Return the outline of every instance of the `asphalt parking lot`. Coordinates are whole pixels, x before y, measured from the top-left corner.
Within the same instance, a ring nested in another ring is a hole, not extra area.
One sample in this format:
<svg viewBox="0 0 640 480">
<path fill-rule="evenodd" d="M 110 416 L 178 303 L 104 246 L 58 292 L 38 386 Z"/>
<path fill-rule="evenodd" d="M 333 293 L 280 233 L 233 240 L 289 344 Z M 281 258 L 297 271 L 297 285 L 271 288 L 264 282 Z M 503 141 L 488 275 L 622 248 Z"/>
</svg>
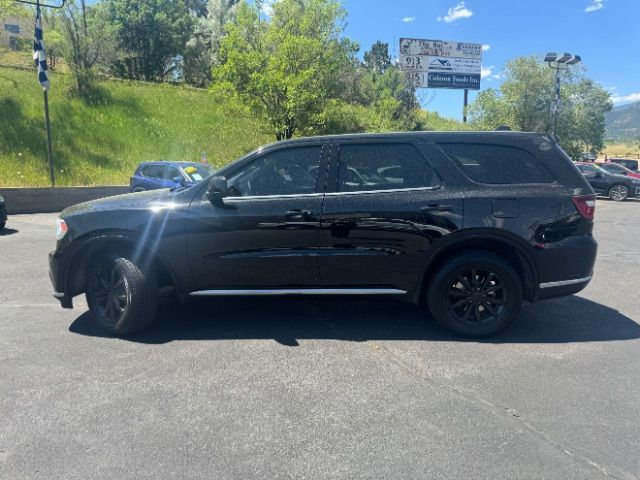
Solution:
<svg viewBox="0 0 640 480">
<path fill-rule="evenodd" d="M 483 341 L 457 339 L 429 320 L 417 308 L 387 300 L 217 300 L 180 307 L 164 307 L 155 330 L 125 340 L 105 337 L 90 324 L 84 299 L 76 299 L 75 310 L 62 310 L 51 296 L 46 256 L 54 244 L 54 214 L 12 216 L 0 240 L 0 479 L 162 479 L 365 479 L 471 478 L 640 479 L 640 307 L 639 276 L 640 200 L 619 204 L 599 199 L 595 233 L 600 246 L 594 281 L 580 295 L 525 306 L 521 318 L 502 334 Z"/>
</svg>

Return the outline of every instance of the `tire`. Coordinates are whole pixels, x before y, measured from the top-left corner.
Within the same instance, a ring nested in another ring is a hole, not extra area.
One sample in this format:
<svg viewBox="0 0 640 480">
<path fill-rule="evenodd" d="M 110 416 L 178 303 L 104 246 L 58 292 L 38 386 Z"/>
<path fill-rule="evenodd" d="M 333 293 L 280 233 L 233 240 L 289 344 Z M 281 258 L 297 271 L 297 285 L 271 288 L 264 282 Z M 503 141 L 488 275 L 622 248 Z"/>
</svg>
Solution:
<svg viewBox="0 0 640 480">
<path fill-rule="evenodd" d="M 6 225 L 6 222 L 0 222 L 0 232 L 2 229 L 3 231 Z"/>
<path fill-rule="evenodd" d="M 128 259 L 116 254 L 99 255 L 91 264 L 85 290 L 87 302 L 92 316 L 98 325 L 113 335 L 122 336 L 134 333 L 142 330 L 149 326 L 154 320 L 158 305 L 157 287 L 155 277 L 148 272 L 142 271 L 138 266 Z"/>
<path fill-rule="evenodd" d="M 480 337 L 491 335 L 507 327 L 518 315 L 522 306 L 523 296 L 521 279 L 512 265 L 501 257 L 490 252 L 482 251 L 472 251 L 453 258 L 444 264 L 431 280 L 427 294 L 427 301 L 429 309 L 437 321 L 446 327 L 463 336 Z"/>
<path fill-rule="evenodd" d="M 610 189 L 608 193 L 609 198 L 615 201 L 624 201 L 628 198 L 629 192 L 629 188 L 622 184 L 614 184 Z"/>
<path fill-rule="evenodd" d="M 135 193 L 147 191 L 142 187 L 136 187 L 132 189 L 132 193 Z"/>
</svg>

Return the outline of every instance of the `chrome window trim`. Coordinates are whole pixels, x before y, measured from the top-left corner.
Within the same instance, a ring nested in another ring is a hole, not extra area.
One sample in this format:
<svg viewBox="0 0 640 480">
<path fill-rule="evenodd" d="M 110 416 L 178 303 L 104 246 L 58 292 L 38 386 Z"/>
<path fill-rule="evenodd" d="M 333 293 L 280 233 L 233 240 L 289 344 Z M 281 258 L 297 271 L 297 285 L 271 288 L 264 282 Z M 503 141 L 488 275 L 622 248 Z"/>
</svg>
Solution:
<svg viewBox="0 0 640 480">
<path fill-rule="evenodd" d="M 441 186 L 436 186 L 434 187 L 420 187 L 397 189 L 370 190 L 347 192 L 334 192 L 322 193 L 300 194 L 272 195 L 233 197 L 224 197 L 225 201 L 263 200 L 274 199 L 299 198 L 311 198 L 325 196 L 332 196 L 355 195 L 367 194 L 390 193 L 394 193 L 418 191 L 429 191 L 441 189 Z"/>
<path fill-rule="evenodd" d="M 190 293 L 191 296 L 264 296 L 287 295 L 397 295 L 406 294 L 407 292 L 403 290 L 388 288 L 301 288 L 297 289 L 216 289 L 195 291 Z"/>
<path fill-rule="evenodd" d="M 224 201 L 232 201 L 255 200 L 261 200 L 287 198 L 309 198 L 320 197 L 324 195 L 324 193 L 311 193 L 309 194 L 297 194 L 275 195 L 249 196 L 233 197 L 224 197 Z"/>
<path fill-rule="evenodd" d="M 415 191 L 426 191 L 437 190 L 441 188 L 441 184 L 437 186 L 425 187 L 402 188 L 398 189 L 365 190 L 361 191 L 345 192 L 329 192 L 324 195 L 328 196 L 353 195 L 367 194 L 388 193 L 408 192 Z"/>
<path fill-rule="evenodd" d="M 591 280 L 593 276 L 589 275 L 589 276 L 581 278 L 575 279 L 558 281 L 541 283 L 539 286 L 541 289 L 565 286 L 576 284 L 585 283 Z"/>
</svg>

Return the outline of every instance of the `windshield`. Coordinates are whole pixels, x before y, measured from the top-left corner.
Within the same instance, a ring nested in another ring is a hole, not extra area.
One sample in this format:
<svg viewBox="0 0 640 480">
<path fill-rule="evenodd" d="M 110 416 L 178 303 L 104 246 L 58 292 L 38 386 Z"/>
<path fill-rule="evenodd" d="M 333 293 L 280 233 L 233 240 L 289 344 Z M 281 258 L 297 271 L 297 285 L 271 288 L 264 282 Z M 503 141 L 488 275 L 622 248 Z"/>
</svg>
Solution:
<svg viewBox="0 0 640 480">
<path fill-rule="evenodd" d="M 192 182 L 198 183 L 202 181 L 206 178 L 210 176 L 215 172 L 214 168 L 208 165 L 197 164 L 187 166 L 183 169 L 185 173 Z"/>
</svg>

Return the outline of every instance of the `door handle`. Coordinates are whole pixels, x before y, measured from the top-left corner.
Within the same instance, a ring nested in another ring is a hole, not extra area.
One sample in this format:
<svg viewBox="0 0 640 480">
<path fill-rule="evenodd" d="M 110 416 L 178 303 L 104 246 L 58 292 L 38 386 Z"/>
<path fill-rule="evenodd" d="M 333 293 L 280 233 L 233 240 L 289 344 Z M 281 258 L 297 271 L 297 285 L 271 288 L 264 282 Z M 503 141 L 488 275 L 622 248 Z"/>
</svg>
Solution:
<svg viewBox="0 0 640 480">
<path fill-rule="evenodd" d="M 285 217 L 287 221 L 298 222 L 311 221 L 313 215 L 311 211 L 298 209 L 294 209 L 286 212 Z"/>
<path fill-rule="evenodd" d="M 449 205 L 430 204 L 426 206 L 422 206 L 421 211 L 426 212 L 438 211 L 439 212 L 451 211 L 453 206 Z"/>
</svg>

